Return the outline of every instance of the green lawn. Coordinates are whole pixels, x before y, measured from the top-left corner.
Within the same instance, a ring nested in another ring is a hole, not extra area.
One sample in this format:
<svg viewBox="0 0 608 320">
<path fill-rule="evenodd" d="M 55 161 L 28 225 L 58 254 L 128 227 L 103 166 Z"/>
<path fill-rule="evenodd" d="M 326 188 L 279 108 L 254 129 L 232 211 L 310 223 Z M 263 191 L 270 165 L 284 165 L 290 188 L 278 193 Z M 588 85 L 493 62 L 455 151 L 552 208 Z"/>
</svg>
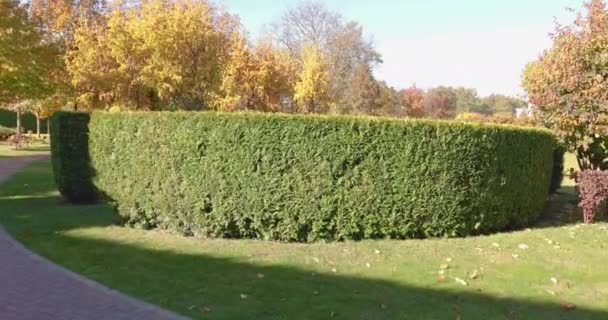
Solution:
<svg viewBox="0 0 608 320">
<path fill-rule="evenodd" d="M 576 199 L 571 181 L 559 196 L 553 198 L 540 226 L 534 229 L 473 238 L 400 241 L 375 241 L 305 244 L 290 244 L 244 240 L 207 240 L 181 237 L 161 232 L 129 229 L 114 225 L 115 218 L 108 206 L 72 206 L 62 202 L 55 190 L 48 160 L 31 165 L 0 188 L 0 222 L 20 241 L 33 250 L 66 267 L 113 288 L 185 315 L 202 319 L 544 319 L 608 319 L 608 277 L 604 269 L 608 258 L 608 223 L 587 226 L 566 222 L 581 219 L 574 211 Z"/>
<path fill-rule="evenodd" d="M 35 155 L 48 154 L 50 150 L 50 146 L 48 144 L 38 143 L 39 142 L 29 144 L 29 145 L 22 149 L 17 150 L 12 146 L 5 142 L 0 142 L 0 159 L 2 158 L 13 157 Z"/>
</svg>

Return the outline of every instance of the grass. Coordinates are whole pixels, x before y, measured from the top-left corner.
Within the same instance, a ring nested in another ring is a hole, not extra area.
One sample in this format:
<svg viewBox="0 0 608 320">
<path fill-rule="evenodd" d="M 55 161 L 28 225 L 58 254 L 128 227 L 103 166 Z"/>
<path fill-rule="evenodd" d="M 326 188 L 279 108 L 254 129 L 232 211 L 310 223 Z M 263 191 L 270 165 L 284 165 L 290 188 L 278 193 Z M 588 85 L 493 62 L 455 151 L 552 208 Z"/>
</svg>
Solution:
<svg viewBox="0 0 608 320">
<path fill-rule="evenodd" d="M 30 144 L 24 148 L 18 150 L 9 144 L 5 142 L 0 142 L 0 159 L 4 158 L 13 157 L 48 154 L 50 150 L 49 144 L 45 144 L 37 142 Z"/>
<path fill-rule="evenodd" d="M 111 209 L 105 205 L 89 206 L 74 206 L 63 203 L 55 190 L 48 160 L 33 164 L 0 187 L 0 222 L 17 239 L 33 250 L 57 263 L 115 289 L 190 317 L 202 319 L 546 319 L 608 319 L 608 279 L 604 269 L 608 256 L 608 223 L 587 226 L 560 220 L 563 215 L 575 220 L 572 183 L 566 180 L 565 192 L 551 200 L 549 208 L 560 209 L 557 218 L 549 211 L 539 227 L 531 230 L 462 239 L 442 239 L 399 241 L 374 241 L 307 244 L 290 244 L 245 240 L 207 240 L 181 237 L 158 231 L 143 231 L 117 226 Z M 466 281 L 466 286 L 458 282 L 456 278 Z"/>
</svg>

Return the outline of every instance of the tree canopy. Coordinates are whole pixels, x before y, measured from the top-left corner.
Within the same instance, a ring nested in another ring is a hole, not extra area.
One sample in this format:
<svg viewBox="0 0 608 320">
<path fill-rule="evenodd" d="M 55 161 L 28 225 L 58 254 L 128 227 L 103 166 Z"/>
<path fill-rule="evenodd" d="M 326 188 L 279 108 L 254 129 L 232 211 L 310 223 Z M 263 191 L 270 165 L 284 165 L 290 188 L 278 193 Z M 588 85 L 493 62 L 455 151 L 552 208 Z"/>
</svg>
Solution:
<svg viewBox="0 0 608 320">
<path fill-rule="evenodd" d="M 423 90 L 414 86 L 400 91 L 375 78 L 377 68 L 382 62 L 382 57 L 360 25 L 331 10 L 320 1 L 303 1 L 290 8 L 256 41 L 251 40 L 238 18 L 208 0 L 31 0 L 23 2 L 0 0 L 0 103 L 7 105 L 31 106 L 54 105 L 67 105 L 79 110 L 253 110 L 267 112 L 300 112 L 448 118 L 463 112 L 477 112 L 485 115 L 503 111 L 510 112 L 526 104 L 519 99 L 498 95 L 481 98 L 473 88 L 440 86 Z"/>
<path fill-rule="evenodd" d="M 565 26 L 558 25 L 553 36 L 554 43 L 552 48 L 543 53 L 540 59 L 527 65 L 523 75 L 523 86 L 527 91 L 530 101 L 538 107 L 538 115 L 544 125 L 554 130 L 568 148 L 576 152 L 581 169 L 608 169 L 607 155 L 608 115 L 608 18 L 605 1 L 601 0 L 593 0 L 585 3 L 586 12 L 580 14 L 573 24 Z"/>
</svg>

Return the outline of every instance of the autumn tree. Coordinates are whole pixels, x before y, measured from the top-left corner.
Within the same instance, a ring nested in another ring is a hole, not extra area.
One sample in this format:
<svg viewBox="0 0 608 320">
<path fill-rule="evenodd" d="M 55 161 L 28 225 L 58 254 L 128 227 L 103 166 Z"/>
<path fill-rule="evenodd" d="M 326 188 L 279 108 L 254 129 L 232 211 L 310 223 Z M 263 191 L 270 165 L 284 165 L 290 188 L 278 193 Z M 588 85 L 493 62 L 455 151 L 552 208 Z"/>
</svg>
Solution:
<svg viewBox="0 0 608 320">
<path fill-rule="evenodd" d="M 362 28 L 358 23 L 345 20 L 340 14 L 330 11 L 323 3 L 316 1 L 304 1 L 297 6 L 286 11 L 279 21 L 272 26 L 273 38 L 278 45 L 288 49 L 294 58 L 303 64 L 304 56 L 300 48 L 314 46 L 324 55 L 328 66 L 328 94 L 334 104 L 340 104 L 344 102 L 348 94 L 352 92 L 351 81 L 358 68 L 362 65 L 371 70 L 381 61 L 380 55 L 375 49 L 373 43 L 364 37 Z"/>
<path fill-rule="evenodd" d="M 400 98 L 399 92 L 394 88 L 390 86 L 384 81 L 376 81 L 379 89 L 379 93 L 375 101 L 376 108 L 375 112 L 381 115 L 388 116 L 399 117 L 403 117 L 407 116 L 407 110 L 403 104 Z"/>
<path fill-rule="evenodd" d="M 306 113 L 320 112 L 324 112 L 330 109 L 331 100 L 329 94 L 329 83 L 330 79 L 329 72 L 329 64 L 325 57 L 319 48 L 315 46 L 306 46 L 301 49 L 302 61 L 302 65 L 298 80 L 295 86 L 294 95 L 294 99 L 298 106 L 298 111 Z"/>
<path fill-rule="evenodd" d="M 207 108 L 219 108 L 223 68 L 229 59 L 228 54 L 230 37 L 238 24 L 237 19 L 216 9 L 204 0 L 149 0 L 139 5 L 114 9 L 106 15 L 103 23 L 94 21 L 79 27 L 75 32 L 75 47 L 68 52 L 67 64 L 73 83 L 82 94 L 81 98 L 105 105 L 119 103 L 129 108 L 150 110 L 172 108 L 195 110 Z"/>
<path fill-rule="evenodd" d="M 441 86 L 436 88 L 431 89 L 425 94 L 424 101 L 424 106 L 425 114 L 432 117 L 437 118 L 449 118 L 453 116 L 456 110 L 456 101 L 457 101 L 455 93 L 450 88 Z"/>
<path fill-rule="evenodd" d="M 416 87 L 415 84 L 410 87 L 400 92 L 401 103 L 405 109 L 408 116 L 415 117 L 422 117 L 425 115 L 424 98 L 424 91 Z"/>
<path fill-rule="evenodd" d="M 289 111 L 291 102 L 293 100 L 295 84 L 297 80 L 298 66 L 296 62 L 287 50 L 273 46 L 271 41 L 264 39 L 259 41 L 254 50 L 256 61 L 257 73 L 256 80 L 259 84 L 257 98 L 265 110 L 280 111 L 280 110 Z"/>
<path fill-rule="evenodd" d="M 234 46 L 230 51 L 228 60 L 223 69 L 222 82 L 222 98 L 220 102 L 220 110 L 243 110 L 276 111 L 283 109 L 283 99 L 292 99 L 297 67 L 287 52 L 272 46 L 271 42 L 263 40 L 254 47 L 250 47 L 241 33 L 235 33 L 234 38 Z"/>
<path fill-rule="evenodd" d="M 356 66 L 351 76 L 348 87 L 342 100 L 338 102 L 337 107 L 341 113 L 378 114 L 381 107 L 378 103 L 380 96 L 380 87 L 368 65 L 361 63 Z"/>
<path fill-rule="evenodd" d="M 52 95 L 57 89 L 53 72 L 57 69 L 58 59 L 58 49 L 54 44 L 43 41 L 44 35 L 29 18 L 27 8 L 18 1 L 0 0 L 0 106 L 17 112 L 17 131 L 19 135 L 22 131 L 20 119 L 22 113 L 29 112 L 30 100 L 40 100 Z"/>
<path fill-rule="evenodd" d="M 577 155 L 578 163 L 581 169 L 608 169 L 608 145 L 607 141 L 608 131 L 608 74 L 606 70 L 608 66 L 608 16 L 605 3 L 601 0 L 593 0 L 585 3 L 586 12 L 579 15 L 574 24 L 567 26 L 557 26 L 553 36 L 554 46 L 543 53 L 539 60 L 528 65 L 523 75 L 523 85 L 531 102 L 537 106 L 536 114 L 542 123 L 553 130 L 566 146 Z"/>
<path fill-rule="evenodd" d="M 62 42 L 66 45 L 70 43 L 76 26 L 83 21 L 95 19 L 99 18 L 106 6 L 106 0 L 29 0 L 29 9 L 33 20 L 50 34 L 54 36 L 54 40 Z"/>
</svg>

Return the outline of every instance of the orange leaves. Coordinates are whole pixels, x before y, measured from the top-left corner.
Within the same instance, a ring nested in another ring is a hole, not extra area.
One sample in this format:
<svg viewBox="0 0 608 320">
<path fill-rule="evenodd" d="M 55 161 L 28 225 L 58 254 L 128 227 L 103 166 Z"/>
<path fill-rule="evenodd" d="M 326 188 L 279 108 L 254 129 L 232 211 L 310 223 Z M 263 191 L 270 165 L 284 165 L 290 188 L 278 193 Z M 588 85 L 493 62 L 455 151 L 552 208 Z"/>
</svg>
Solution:
<svg viewBox="0 0 608 320">
<path fill-rule="evenodd" d="M 556 28 L 553 48 L 545 52 L 539 60 L 527 65 L 523 75 L 523 85 L 531 102 L 537 105 L 541 121 L 555 132 L 570 150 L 579 150 L 578 157 L 584 165 L 583 169 L 606 169 L 602 162 L 607 153 L 596 148 L 606 135 L 608 127 L 600 121 L 608 114 L 606 106 L 608 102 L 608 75 L 605 71 L 608 64 L 608 20 L 604 1 L 594 0 L 585 3 L 586 15 L 582 15 L 570 26 Z"/>
</svg>

